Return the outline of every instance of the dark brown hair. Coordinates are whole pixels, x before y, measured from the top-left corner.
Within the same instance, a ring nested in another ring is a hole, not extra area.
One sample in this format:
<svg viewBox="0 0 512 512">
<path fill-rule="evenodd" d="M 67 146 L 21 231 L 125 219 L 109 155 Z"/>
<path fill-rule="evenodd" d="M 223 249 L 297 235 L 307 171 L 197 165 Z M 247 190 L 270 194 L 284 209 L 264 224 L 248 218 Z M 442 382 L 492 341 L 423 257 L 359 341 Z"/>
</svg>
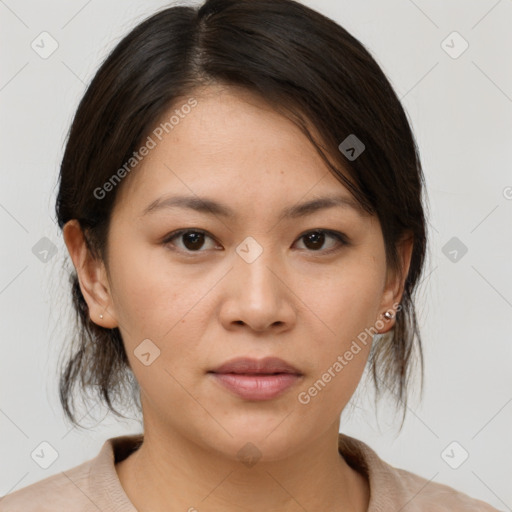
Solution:
<svg viewBox="0 0 512 512">
<path fill-rule="evenodd" d="M 417 147 L 404 109 L 384 73 L 366 48 L 342 27 L 328 18 L 293 0 L 206 0 L 201 6 L 171 6 L 144 20 L 122 39 L 99 68 L 80 102 L 70 129 L 60 169 L 56 214 L 60 229 L 72 218 L 79 221 L 92 254 L 106 263 L 109 221 L 121 183 L 99 200 L 95 191 L 105 183 L 129 160 L 161 118 L 180 98 L 191 96 L 196 87 L 215 84 L 240 86 L 260 95 L 275 109 L 292 119 L 304 132 L 334 174 L 369 213 L 377 215 L 382 228 L 388 267 L 401 271 L 396 245 L 406 234 L 414 238 L 413 254 L 394 328 L 373 345 L 370 355 L 371 373 L 379 397 L 386 389 L 403 408 L 402 425 L 405 415 L 414 349 L 418 352 L 423 387 L 423 355 L 413 297 L 423 269 L 426 250 L 426 224 L 422 201 L 424 180 Z M 130 368 L 119 330 L 103 328 L 92 322 L 76 274 L 72 268 L 70 281 L 77 328 L 60 376 L 60 399 L 67 417 L 76 425 L 75 388 L 86 398 L 90 392 L 118 416 L 117 404 L 138 402 L 138 385 Z M 349 159 L 338 147 L 351 133 L 364 143 L 365 149 L 357 159 Z"/>
</svg>

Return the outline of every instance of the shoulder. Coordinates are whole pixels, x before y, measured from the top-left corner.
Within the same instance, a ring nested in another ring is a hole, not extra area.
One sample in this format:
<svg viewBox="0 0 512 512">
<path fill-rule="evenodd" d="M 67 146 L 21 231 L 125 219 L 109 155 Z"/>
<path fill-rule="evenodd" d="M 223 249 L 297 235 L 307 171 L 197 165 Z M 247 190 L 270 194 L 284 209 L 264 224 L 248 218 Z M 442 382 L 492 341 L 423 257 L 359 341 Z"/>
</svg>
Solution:
<svg viewBox="0 0 512 512">
<path fill-rule="evenodd" d="M 0 512 L 107 512 L 117 510 L 127 512 L 136 512 L 135 507 L 131 504 L 120 483 L 114 464 L 135 450 L 143 443 L 143 434 L 135 435 L 125 435 L 107 439 L 97 455 L 77 466 L 34 483 L 0 498 Z"/>
<path fill-rule="evenodd" d="M 89 491 L 89 476 L 92 459 L 77 466 L 34 483 L 0 498 L 0 512 L 47 512 L 59 510 L 82 512 L 97 511 L 97 508 L 88 497 Z"/>
<path fill-rule="evenodd" d="M 459 491 L 447 485 L 429 480 L 409 471 L 388 465 L 389 467 L 388 472 L 396 482 L 395 486 L 401 495 L 403 495 L 402 500 L 408 500 L 407 504 L 404 508 L 404 512 L 429 511 L 435 506 L 435 510 L 441 512 L 441 511 L 452 512 L 456 511 L 473 512 L 499 512 L 498 510 L 487 503 Z"/>
<path fill-rule="evenodd" d="M 363 442 L 344 434 L 339 434 L 339 451 L 352 466 L 366 474 L 370 484 L 370 500 L 368 512 L 383 512 L 400 510 L 404 512 L 430 512 L 434 510 L 438 512 L 500 512 L 499 510 L 480 500 L 473 498 L 446 485 L 429 480 L 409 471 L 392 466 L 380 458 L 375 451 Z"/>
</svg>

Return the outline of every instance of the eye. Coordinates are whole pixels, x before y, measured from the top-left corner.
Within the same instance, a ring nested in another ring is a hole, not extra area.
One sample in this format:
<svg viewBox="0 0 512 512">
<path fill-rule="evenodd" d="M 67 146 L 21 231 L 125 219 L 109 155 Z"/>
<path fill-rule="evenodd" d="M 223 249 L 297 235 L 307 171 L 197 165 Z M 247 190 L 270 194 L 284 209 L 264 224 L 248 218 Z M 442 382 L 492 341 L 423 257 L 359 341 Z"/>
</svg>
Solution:
<svg viewBox="0 0 512 512">
<path fill-rule="evenodd" d="M 350 243 L 347 238 L 343 233 L 334 231 L 317 229 L 301 235 L 298 240 L 304 239 L 306 248 L 311 252 L 320 252 L 324 254 L 333 252 Z M 204 252 L 200 250 L 205 247 L 205 239 L 215 240 L 208 233 L 203 230 L 197 229 L 182 229 L 169 234 L 163 241 L 164 245 L 170 245 L 176 247 L 181 251 L 187 253 Z M 326 239 L 334 240 L 330 248 L 322 250 Z M 176 239 L 181 241 L 181 245 L 174 242 Z"/>
<path fill-rule="evenodd" d="M 343 233 L 327 230 L 319 230 L 321 229 L 311 231 L 302 235 L 299 239 L 300 240 L 304 239 L 304 245 L 313 252 L 331 253 L 341 248 L 341 247 L 349 244 L 347 237 Z M 321 248 L 325 243 L 326 237 L 336 240 L 334 244 L 331 244 L 331 248 L 322 251 Z"/>
<path fill-rule="evenodd" d="M 166 245 L 170 244 L 174 246 L 173 240 L 177 239 L 182 241 L 182 247 L 178 247 L 178 249 L 184 252 L 205 252 L 198 250 L 203 247 L 205 238 L 209 238 L 213 240 L 205 231 L 197 229 L 182 229 L 172 233 L 162 242 Z"/>
</svg>

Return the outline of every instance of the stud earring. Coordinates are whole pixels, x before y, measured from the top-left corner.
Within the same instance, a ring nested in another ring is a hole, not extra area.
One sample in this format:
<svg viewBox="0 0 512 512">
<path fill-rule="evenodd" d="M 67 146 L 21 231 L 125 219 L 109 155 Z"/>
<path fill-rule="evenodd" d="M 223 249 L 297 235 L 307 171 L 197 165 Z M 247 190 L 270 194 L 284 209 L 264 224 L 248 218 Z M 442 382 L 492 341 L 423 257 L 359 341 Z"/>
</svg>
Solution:
<svg viewBox="0 0 512 512">
<path fill-rule="evenodd" d="M 387 319 L 389 320 L 390 319 L 394 318 L 394 315 L 388 311 L 386 311 L 383 316 Z"/>
<path fill-rule="evenodd" d="M 100 319 L 103 319 L 103 314 L 101 314 L 99 315 Z"/>
</svg>

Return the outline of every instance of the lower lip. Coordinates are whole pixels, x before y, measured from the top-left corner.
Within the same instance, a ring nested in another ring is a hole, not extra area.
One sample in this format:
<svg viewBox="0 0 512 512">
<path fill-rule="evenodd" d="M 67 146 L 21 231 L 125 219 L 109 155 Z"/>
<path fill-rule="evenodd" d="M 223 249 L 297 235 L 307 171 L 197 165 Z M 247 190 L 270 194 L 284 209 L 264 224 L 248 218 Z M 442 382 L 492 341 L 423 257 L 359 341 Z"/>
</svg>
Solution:
<svg viewBox="0 0 512 512">
<path fill-rule="evenodd" d="M 285 373 L 270 375 L 253 375 L 226 373 L 224 374 L 211 372 L 211 375 L 222 385 L 235 394 L 246 400 L 269 400 L 279 396 L 300 380 L 301 375 Z"/>
</svg>

